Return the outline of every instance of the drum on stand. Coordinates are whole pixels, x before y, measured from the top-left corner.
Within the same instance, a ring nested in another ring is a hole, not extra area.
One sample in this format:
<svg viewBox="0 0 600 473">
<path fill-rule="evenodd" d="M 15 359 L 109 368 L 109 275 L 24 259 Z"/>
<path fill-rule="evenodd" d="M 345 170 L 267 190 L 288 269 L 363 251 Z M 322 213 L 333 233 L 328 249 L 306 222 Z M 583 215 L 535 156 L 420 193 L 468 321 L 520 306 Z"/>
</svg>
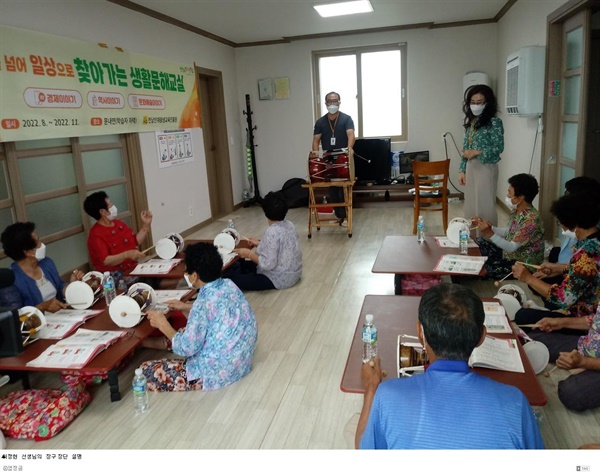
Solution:
<svg viewBox="0 0 600 473">
<path fill-rule="evenodd" d="M 308 164 L 310 180 L 312 183 L 319 182 L 326 182 L 338 180 L 342 181 L 349 180 L 354 180 L 354 160 L 352 151 L 347 148 L 342 150 L 334 150 L 323 153 L 323 157 L 313 157 L 309 154 Z"/>
</svg>

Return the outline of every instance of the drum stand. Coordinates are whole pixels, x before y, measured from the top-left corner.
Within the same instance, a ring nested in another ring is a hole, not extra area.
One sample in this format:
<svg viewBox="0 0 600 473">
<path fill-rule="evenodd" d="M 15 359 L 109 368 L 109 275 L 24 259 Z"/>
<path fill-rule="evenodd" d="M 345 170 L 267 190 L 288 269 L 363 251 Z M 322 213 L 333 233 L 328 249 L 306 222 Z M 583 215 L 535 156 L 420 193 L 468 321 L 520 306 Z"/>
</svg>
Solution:
<svg viewBox="0 0 600 473">
<path fill-rule="evenodd" d="M 331 218 L 323 219 L 319 217 L 319 208 L 345 207 L 347 219 L 347 229 L 348 237 L 352 238 L 352 190 L 355 180 L 345 180 L 343 181 L 317 182 L 305 184 L 301 187 L 309 189 L 309 203 L 308 226 L 308 238 L 312 238 L 312 227 L 315 226 L 319 231 L 321 227 L 336 227 L 341 226 L 337 218 Z M 317 203 L 315 195 L 315 189 L 328 189 L 331 187 L 343 187 L 344 201 L 339 203 Z"/>
</svg>

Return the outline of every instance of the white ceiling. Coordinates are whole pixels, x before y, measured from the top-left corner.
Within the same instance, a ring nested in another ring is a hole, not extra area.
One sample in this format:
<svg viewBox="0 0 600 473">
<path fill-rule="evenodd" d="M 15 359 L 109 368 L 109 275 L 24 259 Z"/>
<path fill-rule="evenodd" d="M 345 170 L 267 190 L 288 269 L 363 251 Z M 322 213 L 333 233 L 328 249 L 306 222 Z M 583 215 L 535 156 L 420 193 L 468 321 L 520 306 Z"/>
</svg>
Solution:
<svg viewBox="0 0 600 473">
<path fill-rule="evenodd" d="M 138 0 L 134 0 L 137 4 L 206 31 L 237 44 L 267 41 L 275 41 L 290 37 L 375 28 L 381 28 L 426 23 L 436 24 L 478 20 L 489 20 L 494 18 L 507 3 L 514 3 L 507 0 L 370 0 L 375 12 L 334 18 L 321 18 L 313 8 L 313 4 L 332 3 L 336 0 Z M 118 0 L 114 3 L 126 4 L 128 1 Z"/>
</svg>

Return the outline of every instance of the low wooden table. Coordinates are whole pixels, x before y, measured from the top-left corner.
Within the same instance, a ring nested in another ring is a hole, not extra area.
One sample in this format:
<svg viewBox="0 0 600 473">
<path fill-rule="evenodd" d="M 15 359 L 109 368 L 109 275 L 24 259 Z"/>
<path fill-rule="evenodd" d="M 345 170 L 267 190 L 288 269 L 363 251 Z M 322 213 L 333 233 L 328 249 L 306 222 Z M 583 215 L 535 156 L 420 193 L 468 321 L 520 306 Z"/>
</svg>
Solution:
<svg viewBox="0 0 600 473">
<path fill-rule="evenodd" d="M 146 318 L 133 328 L 122 328 L 117 326 L 110 317 L 104 299 L 102 298 L 91 308 L 95 310 L 104 309 L 102 313 L 86 321 L 81 327 L 86 329 L 104 331 L 104 330 L 125 331 L 129 334 L 108 347 L 91 360 L 85 367 L 76 369 L 33 367 L 26 364 L 38 357 L 45 349 L 57 343 L 60 340 L 40 339 L 27 346 L 21 356 L 0 358 L 0 371 L 17 371 L 23 374 L 23 385 L 27 390 L 30 386 L 27 373 L 33 371 L 60 372 L 66 371 L 77 372 L 85 375 L 99 372 L 107 373 L 111 401 L 119 401 L 121 398 L 118 381 L 117 366 L 140 345 L 147 338 L 155 331 Z M 195 291 L 191 291 L 182 299 L 185 301 L 192 297 Z"/>
<path fill-rule="evenodd" d="M 174 279 L 180 279 L 184 277 L 185 269 L 185 265 L 184 261 L 185 255 L 183 251 L 176 254 L 175 258 L 180 258 L 182 261 L 175 266 L 167 273 L 146 274 L 140 275 L 140 277 L 147 278 Z M 185 240 L 185 247 L 201 242 L 209 243 L 213 243 L 214 240 Z M 236 248 L 250 248 L 249 242 L 242 238 Z M 227 269 L 237 261 L 239 260 L 239 255 L 231 260 L 225 265 L 223 266 L 223 270 Z M 127 277 L 135 267 L 124 272 Z"/>
<path fill-rule="evenodd" d="M 362 343 L 361 339 L 362 329 L 366 314 L 374 314 L 374 323 L 378 330 L 378 352 L 381 359 L 381 368 L 388 372 L 387 379 L 391 379 L 397 377 L 397 338 L 399 334 L 417 335 L 416 325 L 418 317 L 418 308 L 421 298 L 413 296 L 367 295 L 363 304 L 348 356 L 340 387 L 342 391 L 350 393 L 364 393 L 361 377 L 362 357 Z M 514 386 L 521 390 L 531 405 L 542 406 L 546 404 L 547 398 L 520 343 L 518 343 L 525 373 L 518 373 L 481 368 L 474 368 L 475 372 L 499 382 Z M 498 338 L 516 338 L 515 334 L 493 334 Z M 490 301 L 495 299 L 488 298 L 481 300 Z"/>
<path fill-rule="evenodd" d="M 441 257 L 447 254 L 459 254 L 458 248 L 443 248 L 439 246 L 433 236 L 426 236 L 425 242 L 419 243 L 415 235 L 409 236 L 387 236 L 384 240 L 372 268 L 372 273 L 390 273 L 395 275 L 395 291 L 396 295 L 401 295 L 401 281 L 402 275 L 415 274 L 436 275 L 440 276 L 449 273 L 437 272 L 433 270 Z M 480 249 L 477 247 L 468 249 L 468 256 L 481 256 Z M 481 269 L 480 276 L 485 275 L 485 270 Z M 460 274 L 452 273 L 453 276 L 461 276 Z"/>
</svg>

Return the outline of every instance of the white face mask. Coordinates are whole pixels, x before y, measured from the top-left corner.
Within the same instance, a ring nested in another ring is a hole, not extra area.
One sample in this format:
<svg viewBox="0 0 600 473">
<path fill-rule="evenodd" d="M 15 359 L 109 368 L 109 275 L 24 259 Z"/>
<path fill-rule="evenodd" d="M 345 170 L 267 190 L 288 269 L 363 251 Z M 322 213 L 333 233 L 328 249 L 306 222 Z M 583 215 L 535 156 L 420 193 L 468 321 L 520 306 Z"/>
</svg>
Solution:
<svg viewBox="0 0 600 473">
<path fill-rule="evenodd" d="M 330 105 L 326 107 L 328 108 L 327 109 L 330 114 L 334 114 L 338 112 L 339 108 L 339 106 L 337 105 Z"/>
<path fill-rule="evenodd" d="M 481 114 L 485 108 L 486 104 L 477 105 L 475 104 L 470 104 L 470 109 L 474 116 L 478 116 L 481 115 Z"/>
<path fill-rule="evenodd" d="M 577 238 L 575 232 L 571 230 L 567 229 L 561 229 L 564 236 L 571 239 L 575 239 Z"/>
<path fill-rule="evenodd" d="M 44 259 L 46 256 L 46 245 L 43 243 L 40 244 L 42 245 L 38 248 L 36 248 L 35 256 L 38 261 Z"/>
<path fill-rule="evenodd" d="M 117 207 L 113 204 L 108 210 L 110 214 L 108 215 L 109 220 L 112 220 L 116 218 L 117 217 L 118 211 Z"/>
<path fill-rule="evenodd" d="M 193 288 L 195 288 L 194 287 L 189 278 L 189 276 L 188 274 L 184 272 L 184 278 L 188 286 L 188 287 Z"/>
<path fill-rule="evenodd" d="M 510 197 L 506 196 L 505 199 L 505 204 L 512 210 L 516 209 L 518 204 L 514 204 L 513 205 L 512 200 Z"/>
</svg>

